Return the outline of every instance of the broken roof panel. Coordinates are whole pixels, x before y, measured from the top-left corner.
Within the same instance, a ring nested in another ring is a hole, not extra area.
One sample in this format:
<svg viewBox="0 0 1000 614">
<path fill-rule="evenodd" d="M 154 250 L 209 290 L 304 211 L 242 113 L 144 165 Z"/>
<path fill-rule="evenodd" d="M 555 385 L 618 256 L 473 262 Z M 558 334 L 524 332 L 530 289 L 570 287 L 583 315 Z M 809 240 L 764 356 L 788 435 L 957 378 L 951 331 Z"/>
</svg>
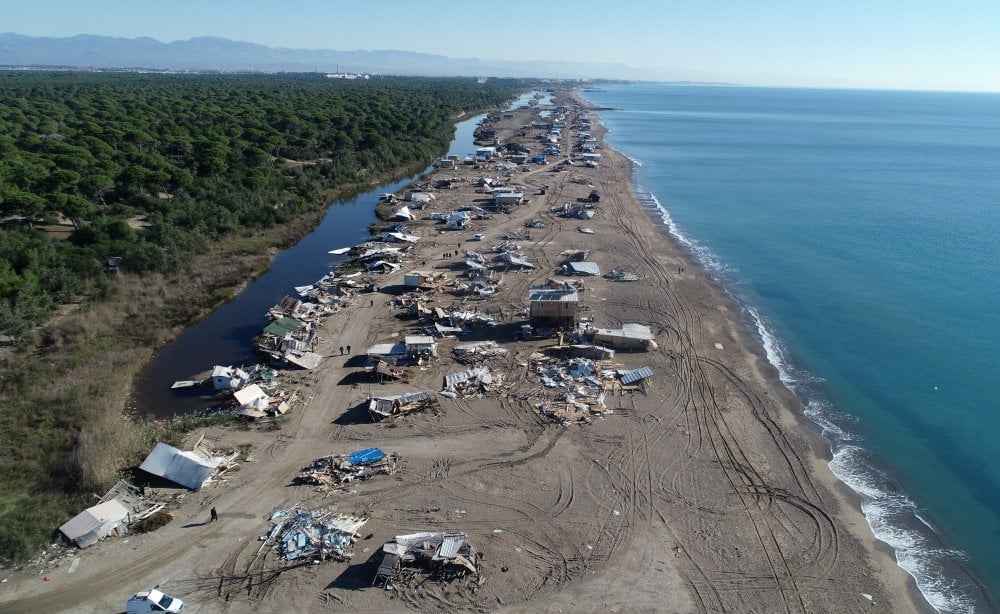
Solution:
<svg viewBox="0 0 1000 614">
<path fill-rule="evenodd" d="M 268 399 L 268 395 L 256 383 L 234 392 L 234 397 L 240 405 L 249 405 L 259 399 Z"/>
<path fill-rule="evenodd" d="M 433 337 L 428 335 L 408 335 L 404 337 L 405 343 L 407 346 L 418 345 L 431 345 L 435 344 Z"/>
<path fill-rule="evenodd" d="M 622 383 L 626 385 L 648 378 L 653 377 L 654 373 L 650 367 L 642 367 L 642 368 L 630 370 L 621 370 L 618 372 Z"/>
<path fill-rule="evenodd" d="M 305 351 L 294 350 L 284 354 L 283 358 L 289 363 L 304 369 L 310 370 L 316 368 L 320 363 L 323 357 L 321 354 Z"/>
<path fill-rule="evenodd" d="M 526 260 L 523 256 L 510 252 L 501 253 L 500 259 L 504 262 L 512 266 L 518 266 L 528 268 L 535 268 L 535 265 Z"/>
<path fill-rule="evenodd" d="M 438 557 L 448 559 L 454 558 L 459 555 L 459 550 L 467 541 L 465 534 L 447 534 L 443 537 L 441 545 L 438 551 Z"/>
<path fill-rule="evenodd" d="M 561 301 L 571 302 L 579 301 L 579 296 L 576 289 L 554 288 L 531 288 L 529 291 L 529 302 L 536 302 Z"/>
<path fill-rule="evenodd" d="M 368 356 L 381 356 L 404 355 L 406 352 L 405 344 L 399 343 L 384 343 L 372 345 L 367 351 Z"/>
<path fill-rule="evenodd" d="M 572 273 L 577 274 L 599 276 L 600 272 L 599 266 L 594 262 L 582 261 L 580 262 L 569 262 L 565 265 Z"/>
<path fill-rule="evenodd" d="M 633 339 L 652 341 L 654 337 L 649 326 L 635 323 L 626 323 L 619 329 L 596 329 L 596 334 L 601 336 L 610 337 L 621 337 Z"/>
</svg>

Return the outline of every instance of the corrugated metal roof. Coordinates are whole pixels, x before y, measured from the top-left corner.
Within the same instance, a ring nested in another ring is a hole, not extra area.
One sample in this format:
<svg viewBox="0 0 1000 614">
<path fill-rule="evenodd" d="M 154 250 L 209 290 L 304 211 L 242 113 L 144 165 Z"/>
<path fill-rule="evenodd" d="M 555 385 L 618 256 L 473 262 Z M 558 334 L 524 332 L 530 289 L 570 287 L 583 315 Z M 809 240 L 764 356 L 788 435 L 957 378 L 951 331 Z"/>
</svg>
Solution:
<svg viewBox="0 0 1000 614">
<path fill-rule="evenodd" d="M 450 559 L 454 558 L 458 555 L 461 548 L 465 543 L 467 539 L 465 534 L 449 534 L 444 536 L 437 555 L 441 558 Z"/>
<path fill-rule="evenodd" d="M 550 301 L 562 301 L 573 302 L 578 301 L 578 295 L 575 289 L 534 288 L 529 291 L 529 301 L 533 302 Z"/>
<path fill-rule="evenodd" d="M 642 367 L 642 368 L 624 371 L 619 371 L 619 375 L 623 384 L 627 385 L 647 378 L 653 377 L 654 374 L 651 367 Z"/>
<path fill-rule="evenodd" d="M 597 263 L 593 262 L 581 261 L 583 262 L 571 262 L 567 263 L 568 268 L 575 273 L 599 276 L 600 274 L 600 270 Z"/>
</svg>

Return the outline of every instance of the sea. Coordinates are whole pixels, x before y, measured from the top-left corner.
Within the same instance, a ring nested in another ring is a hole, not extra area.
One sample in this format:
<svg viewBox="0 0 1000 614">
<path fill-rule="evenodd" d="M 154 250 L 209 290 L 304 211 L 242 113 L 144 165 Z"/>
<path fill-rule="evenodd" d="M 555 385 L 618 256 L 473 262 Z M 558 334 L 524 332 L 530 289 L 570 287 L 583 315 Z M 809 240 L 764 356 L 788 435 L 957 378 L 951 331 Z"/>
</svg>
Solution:
<svg viewBox="0 0 1000 614">
<path fill-rule="evenodd" d="M 999 94 L 766 88 L 623 83 L 584 89 L 583 96 L 597 106 L 611 146 L 633 159 L 635 188 L 651 214 L 722 283 L 737 302 L 785 384 L 800 397 L 806 412 L 832 446 L 832 471 L 861 497 L 862 509 L 875 535 L 887 544 L 932 606 L 942 612 L 994 611 L 1000 591 L 1000 189 L 1000 98 Z"/>
</svg>

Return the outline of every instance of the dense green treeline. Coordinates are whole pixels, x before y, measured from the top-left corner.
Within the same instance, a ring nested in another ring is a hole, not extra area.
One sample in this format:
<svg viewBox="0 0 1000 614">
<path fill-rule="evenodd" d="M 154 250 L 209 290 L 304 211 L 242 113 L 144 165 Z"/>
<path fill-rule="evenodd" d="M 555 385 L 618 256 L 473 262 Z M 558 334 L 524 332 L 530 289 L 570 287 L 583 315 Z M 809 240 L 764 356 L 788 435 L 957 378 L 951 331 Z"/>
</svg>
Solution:
<svg viewBox="0 0 1000 614">
<path fill-rule="evenodd" d="M 359 183 L 391 170 L 428 160 L 446 146 L 452 134 L 454 116 L 462 111 L 495 106 L 512 97 L 522 85 L 512 80 L 430 79 L 331 80 L 319 75 L 166 75 L 0 71 L 0 311 L 0 331 L 12 335 L 44 319 L 53 307 L 81 293 L 108 290 L 102 272 L 108 257 L 120 255 L 122 269 L 138 273 L 175 271 L 208 242 L 237 231 L 266 228 L 286 222 L 318 203 L 320 191 Z M 58 221 L 72 232 L 65 241 L 38 228 Z"/>
<path fill-rule="evenodd" d="M 449 144 L 456 114 L 502 104 L 525 85 L 511 80 L 479 84 L 470 79 L 329 80 L 322 76 L 113 74 L 0 71 L 0 333 L 17 337 L 48 317 L 56 305 L 81 297 L 116 296 L 115 301 L 94 301 L 49 320 L 15 345 L 0 348 L 0 563 L 30 557 L 46 543 L 57 526 L 94 501 L 90 493 L 100 492 L 133 469 L 164 434 L 163 425 L 125 418 L 132 403 L 132 381 L 160 343 L 267 264 L 266 249 L 296 237 L 325 209 L 323 193 L 359 187 L 396 169 L 427 163 Z M 120 256 L 123 275 L 105 275 L 107 259 Z"/>
</svg>

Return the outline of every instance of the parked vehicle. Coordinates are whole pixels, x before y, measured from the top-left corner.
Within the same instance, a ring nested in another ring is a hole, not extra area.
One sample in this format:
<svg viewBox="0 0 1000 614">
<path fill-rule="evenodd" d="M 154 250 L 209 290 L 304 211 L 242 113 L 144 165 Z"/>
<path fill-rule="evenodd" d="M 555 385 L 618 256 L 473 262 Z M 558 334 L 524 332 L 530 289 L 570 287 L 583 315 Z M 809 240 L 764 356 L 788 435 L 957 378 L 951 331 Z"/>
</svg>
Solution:
<svg viewBox="0 0 1000 614">
<path fill-rule="evenodd" d="M 536 328 L 528 323 L 520 326 L 519 330 L 515 332 L 515 339 L 523 341 L 543 339 L 551 338 L 555 336 L 556 330 L 549 328 Z"/>
<path fill-rule="evenodd" d="M 126 603 L 126 614 L 151 614 L 159 612 L 176 613 L 182 612 L 185 603 L 180 599 L 172 597 L 155 588 L 147 591 L 136 592 Z"/>
</svg>

